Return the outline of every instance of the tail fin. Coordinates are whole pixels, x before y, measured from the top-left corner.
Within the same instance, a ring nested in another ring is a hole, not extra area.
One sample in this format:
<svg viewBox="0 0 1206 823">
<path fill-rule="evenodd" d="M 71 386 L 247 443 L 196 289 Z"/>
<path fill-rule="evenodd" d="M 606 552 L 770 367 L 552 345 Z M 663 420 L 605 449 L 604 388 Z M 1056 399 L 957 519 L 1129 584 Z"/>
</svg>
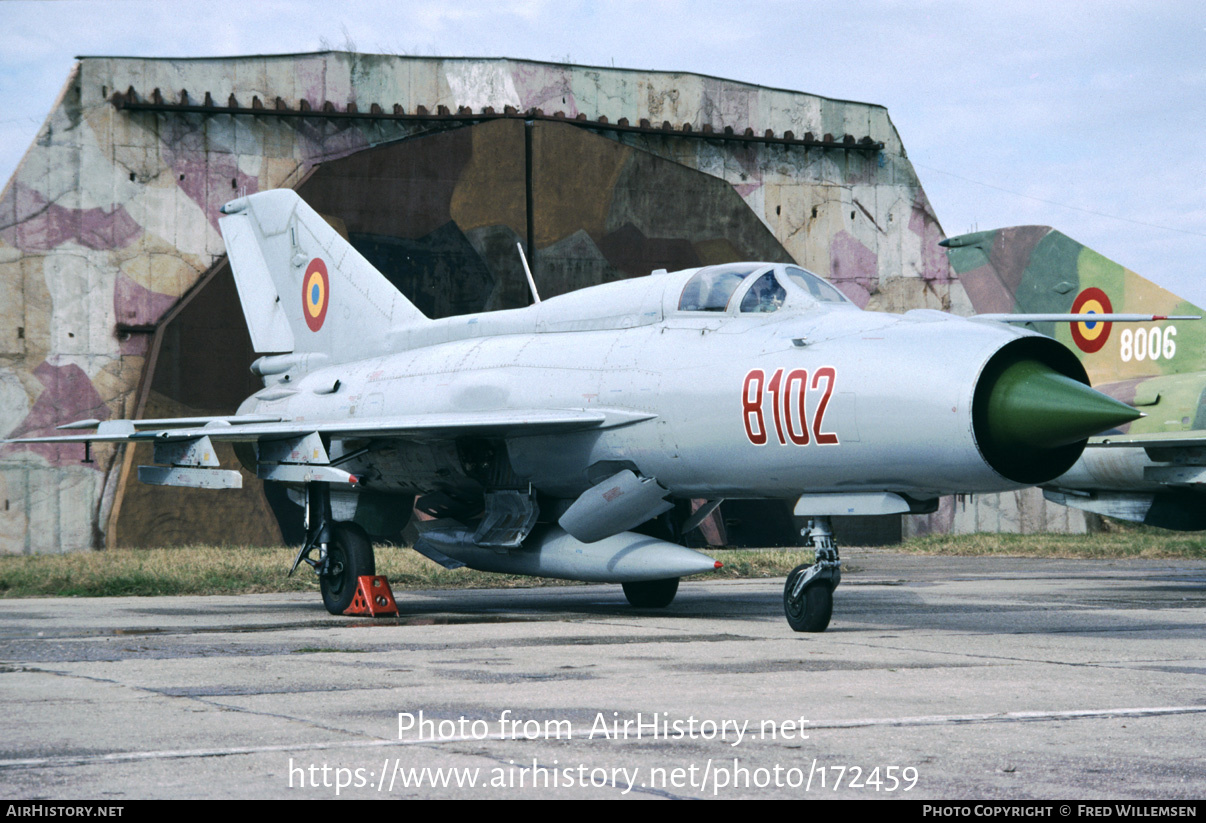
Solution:
<svg viewBox="0 0 1206 823">
<path fill-rule="evenodd" d="M 224 204 L 220 224 L 254 350 L 263 353 L 325 353 L 327 362 L 344 362 L 384 353 L 390 330 L 425 321 L 426 317 L 319 215 L 292 190 L 276 189 L 247 196 Z"/>
<path fill-rule="evenodd" d="M 948 258 L 978 313 L 1147 313 L 1157 315 L 1200 315 L 1204 313 L 1183 299 L 1047 226 L 1023 226 L 968 234 L 946 240 Z M 1202 369 L 1200 354 L 1206 345 L 1206 320 L 1180 322 L 1168 320 L 1142 323 L 1034 323 L 1034 329 L 1067 345 L 1080 359 L 1094 385 Z"/>
</svg>

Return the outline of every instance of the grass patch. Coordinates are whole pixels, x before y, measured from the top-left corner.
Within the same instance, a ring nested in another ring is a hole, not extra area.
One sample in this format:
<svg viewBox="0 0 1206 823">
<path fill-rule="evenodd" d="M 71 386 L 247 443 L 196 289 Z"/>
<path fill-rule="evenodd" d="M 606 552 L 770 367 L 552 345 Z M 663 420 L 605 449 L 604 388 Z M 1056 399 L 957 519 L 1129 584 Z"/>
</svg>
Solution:
<svg viewBox="0 0 1206 823">
<path fill-rule="evenodd" d="M 901 551 L 924 554 L 970 556 L 1005 556 L 1096 559 L 1119 558 L 1163 558 L 1206 559 L 1206 535 L 1201 532 L 1178 532 L 1117 522 L 1107 522 L 1107 531 L 1091 534 L 1058 534 L 1054 533 L 1014 534 L 935 535 L 911 539 L 897 548 Z"/>
<path fill-rule="evenodd" d="M 124 549 L 56 555 L 0 556 L 0 598 L 51 596 L 124 596 L 203 595 L 293 592 L 318 592 L 317 578 L 304 563 L 292 577 L 285 576 L 296 551 L 285 547 L 266 548 L 193 546 L 159 549 Z M 379 546 L 376 550 L 377 573 L 387 575 L 394 590 L 530 587 L 573 584 L 567 581 L 480 572 L 465 568 L 449 570 L 408 549 Z M 755 577 L 782 577 L 799 563 L 811 562 L 812 552 L 779 550 L 766 551 L 722 550 L 708 553 L 725 564 L 718 576 L 726 578 Z"/>
<path fill-rule="evenodd" d="M 58 555 L 0 556 L 0 598 L 51 596 L 120 596 L 207 595 L 296 592 L 318 592 L 318 582 L 304 564 L 291 578 L 285 575 L 296 551 L 285 547 L 268 548 L 192 546 L 160 549 L 126 549 Z M 1153 528 L 1111 523 L 1107 532 L 1088 535 L 1044 534 L 983 534 L 914 538 L 891 550 L 933 555 L 1054 557 L 1059 558 L 1177 558 L 1206 559 L 1206 534 L 1173 532 Z M 464 568 L 449 571 L 409 549 L 380 546 L 376 550 L 377 572 L 388 576 L 394 590 L 435 589 L 521 588 L 574 584 L 567 581 L 480 572 Z M 794 550 L 711 550 L 706 553 L 725 564 L 713 577 L 726 578 L 783 578 L 794 566 L 812 562 L 812 551 Z"/>
<path fill-rule="evenodd" d="M 284 577 L 293 554 L 285 548 L 194 547 L 145 550 L 127 549 L 54 555 L 0 556 L 0 597 L 52 595 L 57 596 L 89 596 L 219 594 L 317 590 L 317 584 L 299 572 L 292 578 Z"/>
</svg>

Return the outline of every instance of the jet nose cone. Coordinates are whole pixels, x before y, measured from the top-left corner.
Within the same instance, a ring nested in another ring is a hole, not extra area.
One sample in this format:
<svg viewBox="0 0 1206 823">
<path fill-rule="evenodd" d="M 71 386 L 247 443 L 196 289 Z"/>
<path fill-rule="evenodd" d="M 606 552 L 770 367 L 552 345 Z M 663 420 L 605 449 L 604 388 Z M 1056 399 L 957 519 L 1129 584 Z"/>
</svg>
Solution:
<svg viewBox="0 0 1206 823">
<path fill-rule="evenodd" d="M 977 445 L 986 461 L 1001 475 L 1015 482 L 1030 485 L 1045 483 L 1067 471 L 1080 456 L 1088 437 L 1140 417 L 1138 411 L 1095 390 L 1074 378 L 1066 376 L 1057 356 L 1063 349 L 1045 351 L 1034 343 L 1024 342 L 1024 348 L 1014 348 L 1012 352 L 1020 354 L 1029 349 L 1040 357 L 1012 355 L 1008 349 L 987 366 L 978 381 L 973 404 L 973 427 Z"/>
<path fill-rule="evenodd" d="M 997 378 L 988 398 L 985 410 L 986 434 L 997 449 L 1052 449 L 1082 441 L 1093 435 L 1141 417 L 1140 412 L 1034 360 L 1024 360 L 1010 365 Z"/>
</svg>

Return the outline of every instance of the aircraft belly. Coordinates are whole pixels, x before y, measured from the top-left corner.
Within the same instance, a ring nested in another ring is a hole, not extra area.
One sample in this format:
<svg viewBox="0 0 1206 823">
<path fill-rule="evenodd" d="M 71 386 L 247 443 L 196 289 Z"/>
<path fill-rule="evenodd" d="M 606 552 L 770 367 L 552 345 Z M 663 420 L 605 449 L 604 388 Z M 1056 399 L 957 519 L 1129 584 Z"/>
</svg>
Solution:
<svg viewBox="0 0 1206 823">
<path fill-rule="evenodd" d="M 471 489 L 478 485 L 465 473 L 454 441 L 446 440 L 431 442 L 410 442 L 394 440 L 374 442 L 367 455 L 353 463 L 352 472 L 359 471 L 368 478 L 367 485 L 375 490 L 404 494 L 417 494 L 456 489 Z"/>
</svg>

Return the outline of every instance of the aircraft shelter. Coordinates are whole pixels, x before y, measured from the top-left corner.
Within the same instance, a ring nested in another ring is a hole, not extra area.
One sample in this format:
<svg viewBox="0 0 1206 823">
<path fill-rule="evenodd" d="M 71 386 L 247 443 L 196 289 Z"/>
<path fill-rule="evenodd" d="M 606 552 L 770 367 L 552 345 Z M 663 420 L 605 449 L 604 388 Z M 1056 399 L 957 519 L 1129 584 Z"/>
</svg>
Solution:
<svg viewBox="0 0 1206 823">
<path fill-rule="evenodd" d="M 252 353 L 217 224 L 219 206 L 243 193 L 294 187 L 429 317 L 523 306 L 530 300 L 516 244 L 524 246 L 542 297 L 647 272 L 745 260 L 793 262 L 824 276 L 860 307 L 893 311 L 927 307 L 969 314 L 970 304 L 937 244 L 944 236 L 885 107 L 699 75 L 495 59 L 414 57 L 327 52 L 205 59 L 80 57 L 35 142 L 0 197 L 0 437 L 37 436 L 75 419 L 227 414 L 260 385 L 248 369 Z M 97 444 L 86 464 L 79 444 L 0 446 L 0 552 L 19 553 L 190 543 L 274 544 L 297 537 L 291 503 L 248 474 L 241 491 L 201 491 L 139 485 L 136 466 L 150 462 L 149 447 L 122 449 Z M 905 530 L 1084 530 L 1083 516 L 1029 492 L 972 502 L 947 500 L 936 514 L 906 519 Z M 727 510 L 730 527 L 775 517 L 791 531 L 787 510 L 768 513 L 737 503 Z"/>
</svg>

